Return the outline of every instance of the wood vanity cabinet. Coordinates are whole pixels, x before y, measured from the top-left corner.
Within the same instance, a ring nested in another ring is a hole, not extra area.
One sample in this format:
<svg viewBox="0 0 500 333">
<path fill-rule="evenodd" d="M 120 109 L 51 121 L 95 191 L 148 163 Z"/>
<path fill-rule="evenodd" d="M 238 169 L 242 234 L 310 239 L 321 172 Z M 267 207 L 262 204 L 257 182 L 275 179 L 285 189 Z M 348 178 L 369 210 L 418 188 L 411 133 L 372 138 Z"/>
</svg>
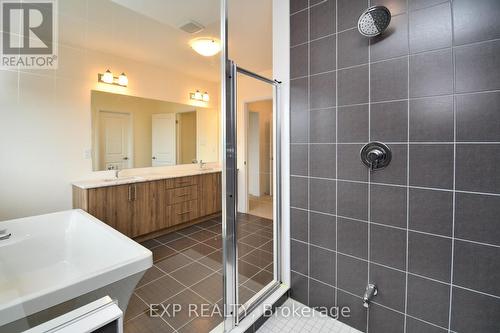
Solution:
<svg viewBox="0 0 500 333">
<path fill-rule="evenodd" d="M 191 224 L 205 220 L 221 212 L 221 172 L 207 174 L 130 184 L 84 189 L 73 185 L 73 207 L 82 209 L 126 235 L 130 237 L 138 237 L 159 232 L 178 229 L 181 224 Z"/>
</svg>

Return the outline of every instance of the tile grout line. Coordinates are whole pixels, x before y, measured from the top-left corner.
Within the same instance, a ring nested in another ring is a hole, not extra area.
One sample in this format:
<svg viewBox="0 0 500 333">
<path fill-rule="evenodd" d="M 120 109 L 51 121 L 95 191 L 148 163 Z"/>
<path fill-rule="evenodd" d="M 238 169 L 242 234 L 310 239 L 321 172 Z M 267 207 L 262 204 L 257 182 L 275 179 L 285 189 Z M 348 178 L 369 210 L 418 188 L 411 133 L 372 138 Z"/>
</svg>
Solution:
<svg viewBox="0 0 500 333">
<path fill-rule="evenodd" d="M 310 7 L 312 1 L 308 0 L 308 14 L 307 21 L 308 19 L 307 30 L 308 64 L 307 73 L 308 77 L 307 86 L 308 91 L 307 96 L 307 103 L 308 107 L 307 118 L 307 144 L 308 142 L 307 151 L 307 161 L 308 165 L 307 172 L 308 179 L 307 180 L 307 208 L 310 209 L 310 171 L 311 167 L 310 154 L 310 146 L 311 128 L 310 123 L 311 119 L 310 115 L 311 107 L 311 45 L 310 41 L 311 37 L 311 22 Z M 311 224 L 310 219 L 310 212 L 307 213 L 308 233 L 307 256 L 307 277 L 308 275 L 307 284 L 307 305 L 311 304 L 310 303 L 310 263 L 311 259 L 310 254 Z"/>
<path fill-rule="evenodd" d="M 370 267 L 371 245 L 371 185 L 371 175 L 372 171 L 368 168 L 367 175 L 367 237 L 367 283 L 370 284 Z M 371 104 L 372 100 L 371 91 L 371 71 L 372 67 L 371 58 L 371 41 L 372 40 L 368 39 L 368 103 L 368 142 L 371 142 L 371 129 L 372 125 L 371 118 L 371 110 L 372 106 Z M 369 333 L 370 311 L 369 305 L 366 310 L 366 333 Z M 367 1 L 371 7 L 371 0 Z"/>
<path fill-rule="evenodd" d="M 338 178 L 338 114 L 339 110 L 338 105 L 339 95 L 338 90 L 338 71 L 335 72 L 335 98 L 336 96 L 335 105 L 335 177 Z M 338 218 L 339 217 L 335 216 L 335 251 L 336 249 L 335 258 L 335 286 L 338 286 Z M 335 69 L 337 70 L 339 61 L 338 60 L 339 55 L 338 48 L 338 35 L 336 35 L 335 40 Z M 335 181 L 335 211 L 337 216 L 338 210 L 338 183 L 339 182 Z M 336 31 L 338 34 L 339 25 L 338 4 L 338 0 L 337 0 L 335 5 L 336 5 L 335 13 L 336 27 Z M 334 301 L 334 305 L 338 307 L 339 306 L 338 295 L 338 290 L 339 289 L 335 288 Z"/>
</svg>

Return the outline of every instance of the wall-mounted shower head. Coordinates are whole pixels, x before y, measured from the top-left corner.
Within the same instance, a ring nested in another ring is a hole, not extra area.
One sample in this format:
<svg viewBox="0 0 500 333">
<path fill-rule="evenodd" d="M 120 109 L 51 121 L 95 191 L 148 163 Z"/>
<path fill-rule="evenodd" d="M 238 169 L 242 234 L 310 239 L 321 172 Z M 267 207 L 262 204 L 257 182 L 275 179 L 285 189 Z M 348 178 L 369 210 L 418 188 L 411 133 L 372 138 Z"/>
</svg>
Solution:
<svg viewBox="0 0 500 333">
<path fill-rule="evenodd" d="M 386 7 L 382 6 L 373 6 L 364 11 L 359 18 L 358 23 L 358 30 L 363 36 L 370 37 L 378 36 L 379 35 L 386 30 L 390 23 L 391 19 L 391 13 Z"/>
</svg>

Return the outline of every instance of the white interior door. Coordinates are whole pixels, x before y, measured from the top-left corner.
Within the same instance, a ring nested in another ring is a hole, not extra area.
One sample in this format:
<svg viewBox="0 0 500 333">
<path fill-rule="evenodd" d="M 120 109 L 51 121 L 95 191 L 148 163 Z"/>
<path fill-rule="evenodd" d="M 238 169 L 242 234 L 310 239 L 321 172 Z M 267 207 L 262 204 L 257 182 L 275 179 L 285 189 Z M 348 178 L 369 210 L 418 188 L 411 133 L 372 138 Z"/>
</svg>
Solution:
<svg viewBox="0 0 500 333">
<path fill-rule="evenodd" d="M 102 168 L 108 170 L 119 170 L 132 167 L 130 152 L 131 140 L 131 128 L 130 115 L 125 113 L 102 111 L 99 113 L 100 143 L 100 151 Z"/>
<path fill-rule="evenodd" d="M 176 165 L 176 125 L 175 127 L 176 118 L 174 113 L 169 113 L 165 114 L 152 114 L 152 166 L 159 166 Z"/>
</svg>

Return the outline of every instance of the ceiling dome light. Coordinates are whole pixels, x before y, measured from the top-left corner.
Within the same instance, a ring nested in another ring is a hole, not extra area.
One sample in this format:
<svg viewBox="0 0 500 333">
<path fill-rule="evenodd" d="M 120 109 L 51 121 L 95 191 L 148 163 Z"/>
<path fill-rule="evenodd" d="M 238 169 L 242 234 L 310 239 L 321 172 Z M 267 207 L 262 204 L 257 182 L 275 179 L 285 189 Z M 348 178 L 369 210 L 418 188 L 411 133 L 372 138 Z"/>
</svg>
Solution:
<svg viewBox="0 0 500 333">
<path fill-rule="evenodd" d="M 190 42 L 190 46 L 198 53 L 203 56 L 210 57 L 208 56 L 213 56 L 220 52 L 221 50 L 221 44 L 219 40 L 215 38 L 210 38 L 204 37 L 206 38 L 199 38 L 195 39 Z"/>
</svg>

